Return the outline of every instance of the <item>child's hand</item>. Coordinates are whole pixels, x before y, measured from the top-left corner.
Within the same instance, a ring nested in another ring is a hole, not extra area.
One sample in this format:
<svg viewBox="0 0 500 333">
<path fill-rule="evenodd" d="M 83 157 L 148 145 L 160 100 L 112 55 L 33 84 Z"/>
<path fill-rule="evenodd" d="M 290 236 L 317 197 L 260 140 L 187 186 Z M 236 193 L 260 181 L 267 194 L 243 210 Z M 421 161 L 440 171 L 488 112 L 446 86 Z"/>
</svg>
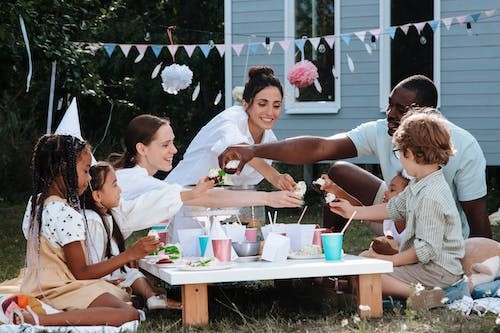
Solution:
<svg viewBox="0 0 500 333">
<path fill-rule="evenodd" d="M 294 191 L 296 184 L 296 183 L 292 177 L 288 174 L 277 174 L 271 181 L 272 184 L 277 188 L 284 191 Z"/>
<path fill-rule="evenodd" d="M 331 212 L 340 215 L 345 218 L 349 218 L 353 213 L 355 210 L 354 206 L 350 204 L 347 200 L 343 199 L 339 199 L 335 201 L 333 201 L 329 204 Z"/>
<path fill-rule="evenodd" d="M 105 280 L 108 282 L 116 286 L 118 286 L 121 282 L 125 281 L 125 278 L 117 278 L 119 279 L 109 280 Z"/>
<path fill-rule="evenodd" d="M 150 253 L 156 250 L 160 245 L 161 247 L 161 242 L 157 238 L 153 236 L 148 236 L 140 239 L 127 251 L 130 252 L 131 260 L 136 260 L 144 257 Z"/>
</svg>

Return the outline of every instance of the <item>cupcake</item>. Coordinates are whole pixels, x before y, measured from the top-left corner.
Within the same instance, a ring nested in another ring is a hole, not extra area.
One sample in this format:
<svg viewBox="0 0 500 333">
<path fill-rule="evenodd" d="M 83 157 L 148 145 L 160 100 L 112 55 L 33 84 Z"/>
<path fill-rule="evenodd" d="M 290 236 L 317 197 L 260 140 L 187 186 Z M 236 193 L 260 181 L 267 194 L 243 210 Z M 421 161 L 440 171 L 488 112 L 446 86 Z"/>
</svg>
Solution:
<svg viewBox="0 0 500 333">
<path fill-rule="evenodd" d="M 332 202 L 336 200 L 336 198 L 335 194 L 331 193 L 327 193 L 325 197 L 325 201 L 328 205 L 331 201 Z"/>
<path fill-rule="evenodd" d="M 297 182 L 295 187 L 294 192 L 302 196 L 304 196 L 304 195 L 306 192 L 307 187 L 304 181 L 301 181 Z"/>
<path fill-rule="evenodd" d="M 317 192 L 322 193 L 321 186 L 324 186 L 326 183 L 325 179 L 324 179 L 320 177 L 312 182 L 312 188 Z"/>
<path fill-rule="evenodd" d="M 208 177 L 209 179 L 214 181 L 216 185 L 219 184 L 223 184 L 225 172 L 222 170 L 218 168 L 210 168 L 208 173 Z"/>
<path fill-rule="evenodd" d="M 232 174 L 236 173 L 238 165 L 239 165 L 240 161 L 238 160 L 232 160 L 228 162 L 225 167 L 224 170 L 227 174 Z"/>
</svg>

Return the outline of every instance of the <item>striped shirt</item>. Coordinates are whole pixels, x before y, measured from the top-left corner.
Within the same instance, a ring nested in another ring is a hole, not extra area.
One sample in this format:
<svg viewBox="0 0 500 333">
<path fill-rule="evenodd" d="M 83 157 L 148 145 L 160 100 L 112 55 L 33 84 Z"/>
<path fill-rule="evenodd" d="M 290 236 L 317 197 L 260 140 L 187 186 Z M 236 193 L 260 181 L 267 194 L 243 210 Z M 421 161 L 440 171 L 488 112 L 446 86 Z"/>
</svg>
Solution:
<svg viewBox="0 0 500 333">
<path fill-rule="evenodd" d="M 400 245 L 400 252 L 411 248 L 415 248 L 418 260 L 423 264 L 434 262 L 451 273 L 458 275 L 463 273 L 460 260 L 464 255 L 464 242 L 459 214 L 449 186 L 444 177 L 442 171 L 438 170 L 419 180 L 413 179 L 403 192 L 389 200 L 386 207 L 389 217 L 394 220 L 406 219 L 406 233 Z"/>
</svg>

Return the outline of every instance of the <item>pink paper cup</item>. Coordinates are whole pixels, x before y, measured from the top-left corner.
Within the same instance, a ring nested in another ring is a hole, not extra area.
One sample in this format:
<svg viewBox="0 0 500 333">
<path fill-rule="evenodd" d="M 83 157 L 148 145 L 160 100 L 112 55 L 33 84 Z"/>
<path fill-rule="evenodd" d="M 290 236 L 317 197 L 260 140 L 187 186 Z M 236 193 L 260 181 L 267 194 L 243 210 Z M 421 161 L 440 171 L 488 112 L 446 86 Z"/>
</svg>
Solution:
<svg viewBox="0 0 500 333">
<path fill-rule="evenodd" d="M 168 231 L 164 230 L 166 231 L 159 231 L 158 234 L 160 242 L 161 242 L 165 245 L 168 244 L 169 237 L 168 236 Z"/>
<path fill-rule="evenodd" d="M 224 262 L 230 262 L 231 260 L 231 239 L 212 239 L 212 244 L 214 255 L 219 261 Z"/>
<path fill-rule="evenodd" d="M 248 228 L 246 229 L 245 230 L 245 236 L 248 242 L 256 242 L 257 240 L 257 228 Z"/>
<path fill-rule="evenodd" d="M 326 229 L 327 228 L 318 228 L 314 230 L 313 238 L 312 243 L 313 245 L 317 245 L 321 247 L 319 248 L 323 248 L 322 244 L 321 235 Z"/>
</svg>

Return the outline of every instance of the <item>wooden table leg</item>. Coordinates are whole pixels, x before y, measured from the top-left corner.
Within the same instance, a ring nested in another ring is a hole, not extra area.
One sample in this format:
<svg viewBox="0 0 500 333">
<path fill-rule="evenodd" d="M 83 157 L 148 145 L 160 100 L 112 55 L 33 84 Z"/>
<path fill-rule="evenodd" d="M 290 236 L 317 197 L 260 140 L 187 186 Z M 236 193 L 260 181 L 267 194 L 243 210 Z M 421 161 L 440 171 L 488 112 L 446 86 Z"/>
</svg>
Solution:
<svg viewBox="0 0 500 333">
<path fill-rule="evenodd" d="M 362 274 L 357 277 L 356 282 L 355 290 L 357 297 L 358 312 L 361 318 L 369 317 L 373 317 L 377 318 L 382 316 L 383 313 L 382 302 L 381 275 L 382 274 Z M 361 305 L 366 305 L 370 307 L 370 311 L 363 311 L 358 307 Z"/>
<path fill-rule="evenodd" d="M 183 305 L 182 316 L 183 324 L 184 326 L 195 325 L 208 325 L 209 321 L 208 306 L 208 289 L 207 284 L 188 284 L 182 286 L 182 299 Z"/>
</svg>

